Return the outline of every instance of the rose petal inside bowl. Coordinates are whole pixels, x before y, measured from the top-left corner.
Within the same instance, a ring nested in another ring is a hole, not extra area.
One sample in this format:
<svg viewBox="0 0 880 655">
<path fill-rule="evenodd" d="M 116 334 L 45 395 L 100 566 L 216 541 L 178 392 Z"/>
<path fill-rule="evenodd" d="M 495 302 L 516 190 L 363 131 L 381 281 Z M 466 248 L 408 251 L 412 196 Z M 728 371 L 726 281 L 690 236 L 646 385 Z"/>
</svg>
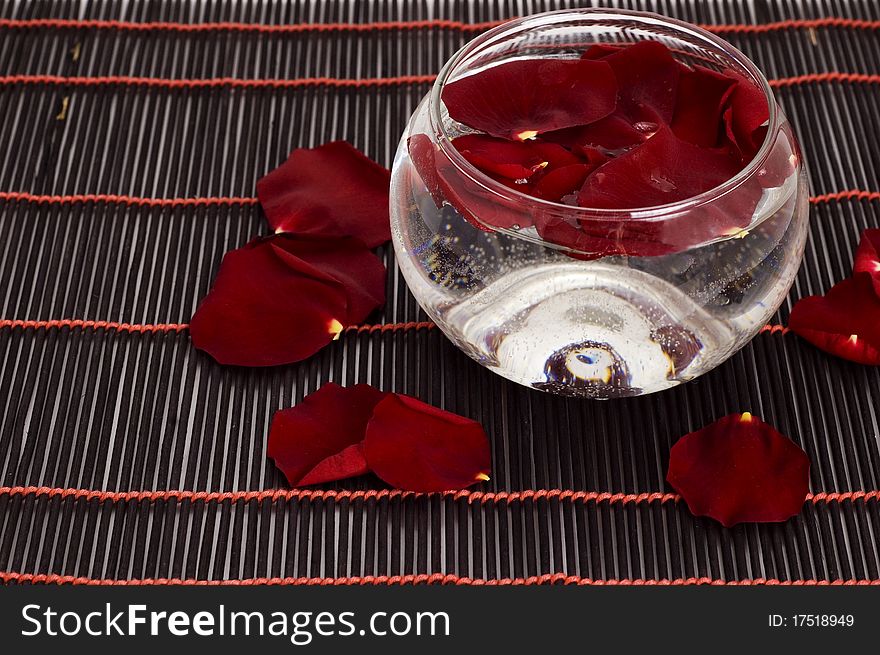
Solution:
<svg viewBox="0 0 880 655">
<path fill-rule="evenodd" d="M 505 62 L 447 83 L 441 97 L 452 119 L 493 136 L 520 141 L 554 130 L 594 122 L 612 113 L 616 105 L 617 85 L 613 71 L 607 63 L 572 59 L 535 58 Z"/>
</svg>

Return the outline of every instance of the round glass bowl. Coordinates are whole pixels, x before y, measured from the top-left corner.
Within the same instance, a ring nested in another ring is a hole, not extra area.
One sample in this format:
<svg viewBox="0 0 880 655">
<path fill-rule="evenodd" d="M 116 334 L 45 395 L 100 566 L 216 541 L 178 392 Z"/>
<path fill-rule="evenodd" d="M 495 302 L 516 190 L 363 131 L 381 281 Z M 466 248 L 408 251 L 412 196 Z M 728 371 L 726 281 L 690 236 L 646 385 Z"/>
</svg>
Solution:
<svg viewBox="0 0 880 655">
<path fill-rule="evenodd" d="M 786 296 L 801 261 L 807 232 L 808 204 L 806 178 L 797 143 L 764 77 L 742 53 L 717 37 L 691 25 L 652 14 L 620 11 L 578 10 L 541 14 L 508 23 L 477 38 L 453 56 L 413 115 L 400 142 L 393 168 L 390 205 L 393 241 L 400 269 L 419 304 L 456 345 L 484 366 L 520 384 L 559 394 L 601 399 L 652 393 L 695 378 L 725 361 L 765 325 Z M 754 159 L 741 172 L 717 188 L 681 202 L 657 207 L 622 210 L 589 209 L 547 202 L 506 187 L 472 167 L 449 141 L 469 130 L 450 119 L 441 101 L 444 85 L 484 67 L 521 57 L 576 57 L 593 43 L 625 44 L 647 39 L 663 42 L 679 60 L 721 70 L 730 69 L 753 81 L 765 93 L 770 109 L 767 136 Z M 541 239 L 535 225 L 577 226 L 591 236 L 585 249 L 579 241 Z M 734 223 L 737 230 L 716 228 Z"/>
</svg>

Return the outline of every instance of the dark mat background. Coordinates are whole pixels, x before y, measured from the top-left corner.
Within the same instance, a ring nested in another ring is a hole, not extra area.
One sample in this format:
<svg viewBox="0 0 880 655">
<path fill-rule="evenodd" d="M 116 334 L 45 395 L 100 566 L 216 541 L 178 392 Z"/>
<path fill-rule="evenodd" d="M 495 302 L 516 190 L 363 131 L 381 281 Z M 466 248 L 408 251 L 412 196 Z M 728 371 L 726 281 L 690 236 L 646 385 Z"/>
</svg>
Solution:
<svg viewBox="0 0 880 655">
<path fill-rule="evenodd" d="M 802 444 L 812 458 L 812 491 L 880 490 L 880 371 L 826 357 L 791 335 L 763 334 L 721 367 L 698 381 L 658 395 L 601 403 L 556 398 L 510 384 L 464 357 L 435 330 L 350 334 L 305 363 L 271 370 L 226 370 L 191 348 L 187 333 L 145 334 L 90 329 L 0 328 L 0 484 L 116 490 L 254 490 L 284 487 L 284 480 L 263 454 L 271 415 L 327 382 L 365 382 L 412 395 L 483 422 L 492 440 L 494 472 L 486 490 L 569 489 L 636 493 L 668 490 L 663 480 L 670 446 L 681 435 L 730 412 L 750 410 Z M 880 579 L 880 507 L 877 500 L 808 505 L 802 515 L 782 525 L 722 528 L 674 503 L 613 504 L 564 500 L 476 503 L 450 497 L 338 500 L 113 502 L 0 493 L 0 571 L 112 578 L 176 577 L 209 579 L 281 576 L 351 576 L 442 572 L 486 579 L 562 572 L 591 578 Z M 0 84 L 0 190 L 52 194 L 107 193 L 154 197 L 253 196 L 255 180 L 296 148 L 344 138 L 388 166 L 405 122 L 427 85 L 353 89 L 187 89 Z M 151 324 L 187 322 L 226 251 L 265 230 L 258 207 L 148 208 L 115 204 L 59 205 L 0 200 L 0 319 L 89 319 Z M 436 29 L 261 35 L 252 33 L 0 28 L 0 75 L 288 78 L 322 76 L 351 78 L 434 73 L 473 33 Z M 485 21 L 590 2 L 487 1 L 47 2 L 0 1 L 0 18 L 58 17 L 191 22 L 364 22 L 434 18 Z M 808 84 L 777 91 L 808 156 L 814 195 L 849 189 L 880 190 L 880 84 Z M 880 30 L 828 27 L 726 36 L 773 78 L 828 71 L 880 73 Z M 823 290 L 848 273 L 860 230 L 880 226 L 880 201 L 850 200 L 813 206 L 805 263 L 776 323 L 784 323 L 793 300 Z M 702 23 L 752 23 L 829 16 L 880 19 L 880 6 L 872 0 L 645 1 L 617 2 Z M 389 303 L 375 323 L 424 320 L 387 251 Z M 380 488 L 378 481 L 362 477 L 339 488 Z M 68 98 L 66 118 L 56 118 Z"/>
</svg>

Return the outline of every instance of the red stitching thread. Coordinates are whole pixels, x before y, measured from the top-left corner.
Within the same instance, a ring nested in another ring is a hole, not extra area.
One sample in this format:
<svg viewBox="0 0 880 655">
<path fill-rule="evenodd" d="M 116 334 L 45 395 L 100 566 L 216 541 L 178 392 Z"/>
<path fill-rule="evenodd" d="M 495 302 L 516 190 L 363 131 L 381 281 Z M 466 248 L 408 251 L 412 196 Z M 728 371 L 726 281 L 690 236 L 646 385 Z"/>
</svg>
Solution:
<svg viewBox="0 0 880 655">
<path fill-rule="evenodd" d="M 0 319 L 0 329 L 58 329 L 62 328 L 99 329 L 133 333 L 158 333 L 181 332 L 188 330 L 189 325 L 185 323 L 151 324 L 134 324 L 95 320 L 71 319 L 43 320 Z M 359 325 L 349 326 L 344 329 L 344 333 L 379 333 L 421 330 L 431 330 L 437 327 L 432 321 L 423 322 L 409 322 Z M 762 327 L 758 333 L 786 334 L 790 331 L 788 326 L 769 324 Z"/>
<path fill-rule="evenodd" d="M 413 75 L 358 79 L 325 77 L 288 79 L 251 79 L 231 78 L 177 79 L 123 76 L 69 77 L 50 75 L 13 75 L 0 77 L 0 85 L 23 84 L 36 84 L 86 86 L 96 86 L 116 84 L 128 86 L 142 86 L 177 89 L 182 88 L 209 88 L 220 87 L 243 88 L 291 88 L 325 86 L 336 88 L 358 88 L 424 84 L 431 83 L 436 79 L 436 75 Z M 853 83 L 880 83 L 880 75 L 876 74 L 841 72 L 825 72 L 769 80 L 770 87 L 781 88 L 805 84 L 830 82 Z"/>
<path fill-rule="evenodd" d="M 6 583 L 63 584 L 97 586 L 235 586 L 291 585 L 319 586 L 366 585 L 408 585 L 431 584 L 469 586 L 523 586 L 557 584 L 580 586 L 692 586 L 696 585 L 735 586 L 871 586 L 880 584 L 880 580 L 864 579 L 808 580 L 784 580 L 769 578 L 730 580 L 696 577 L 669 579 L 596 579 L 558 573 L 519 578 L 483 579 L 463 577 L 452 574 L 415 574 L 391 576 L 359 576 L 332 578 L 320 577 L 282 577 L 218 580 L 207 580 L 172 578 L 154 578 L 123 580 L 101 579 L 53 574 L 34 574 L 14 572 L 0 572 L 0 581 Z"/>
<path fill-rule="evenodd" d="M 110 203 L 137 206 L 161 206 L 159 207 L 226 205 L 242 205 L 249 206 L 258 204 L 258 199 L 253 197 L 207 197 L 185 198 L 150 198 L 111 194 L 42 195 L 26 192 L 0 191 L 0 201 L 18 201 L 42 204 Z M 843 200 L 880 200 L 880 192 L 852 189 L 810 197 L 811 204 L 817 204 Z"/>
<path fill-rule="evenodd" d="M 431 29 L 445 29 L 466 32 L 480 32 L 514 19 L 512 18 L 474 23 L 449 20 L 386 21 L 367 23 L 305 23 L 286 25 L 271 25 L 239 22 L 189 23 L 164 22 L 144 23 L 114 20 L 36 19 L 0 19 L 0 27 L 16 29 L 35 28 L 64 29 L 111 29 L 140 32 L 145 31 L 200 32 L 224 31 L 287 34 L 314 32 L 321 33 L 345 31 L 360 32 Z M 832 27 L 871 30 L 880 28 L 880 21 L 835 17 L 815 19 L 794 19 L 755 25 L 749 24 L 701 24 L 702 28 L 719 34 L 760 33 L 792 29 L 811 29 Z"/>
<path fill-rule="evenodd" d="M 817 204 L 843 200 L 880 200 L 880 192 L 875 191 L 853 190 L 846 190 L 815 196 L 810 198 L 811 204 Z"/>
<path fill-rule="evenodd" d="M 829 82 L 852 83 L 876 83 L 880 82 L 880 75 L 874 74 L 855 73 L 847 72 L 835 72 L 813 73 L 778 79 L 768 80 L 769 84 L 772 88 L 784 88 L 799 85 Z"/>
<path fill-rule="evenodd" d="M 447 29 L 465 32 L 477 32 L 486 30 L 512 20 L 510 19 L 472 23 L 450 20 L 385 21 L 366 23 L 301 23 L 284 25 L 234 22 L 198 23 L 155 22 L 147 23 L 111 20 L 37 19 L 0 19 L 0 27 L 10 28 L 91 29 L 115 29 L 125 31 L 136 31 L 210 32 L 217 31 L 250 32 L 266 34 L 294 34 L 308 32 L 322 33 L 347 31 L 354 32 L 366 32 L 400 30 L 437 29 Z"/>
<path fill-rule="evenodd" d="M 30 329 L 76 328 L 87 329 L 100 329 L 134 333 L 155 333 L 182 332 L 188 330 L 189 325 L 185 323 L 151 324 L 135 324 L 96 320 L 69 319 L 49 320 L 34 320 L 0 319 L 0 329 Z M 348 333 L 367 333 L 405 331 L 428 329 L 433 329 L 437 326 L 431 322 L 406 322 L 404 323 L 390 323 L 367 325 L 355 325 L 346 327 L 344 331 Z"/>
<path fill-rule="evenodd" d="M 364 500 L 438 498 L 466 499 L 468 503 L 481 505 L 555 499 L 561 501 L 606 504 L 639 504 L 680 502 L 681 496 L 675 493 L 651 492 L 634 494 L 558 489 L 532 489 L 508 492 L 489 492 L 464 490 L 435 493 L 412 492 L 396 489 L 362 490 L 276 489 L 256 491 L 235 491 L 217 492 L 178 490 L 154 491 L 109 491 L 39 486 L 0 486 L 0 496 L 28 496 L 54 498 L 58 497 L 101 502 L 156 501 L 169 500 L 199 502 L 275 501 L 308 500 Z M 805 503 L 817 504 L 861 500 L 866 501 L 880 499 L 880 490 L 865 491 L 821 492 L 806 495 Z"/>
<path fill-rule="evenodd" d="M 144 86 L 176 89 L 183 88 L 210 88 L 219 87 L 242 88 L 291 88 L 324 86 L 336 88 L 359 88 L 425 84 L 431 83 L 436 79 L 436 75 L 412 75 L 357 79 L 325 77 L 285 79 L 270 79 L 262 78 L 252 79 L 230 78 L 180 79 L 121 76 L 67 77 L 52 75 L 20 75 L 0 76 L 0 85 L 23 84 L 37 84 L 83 86 L 97 86 L 117 84 L 127 86 Z"/>
<path fill-rule="evenodd" d="M 49 320 L 44 321 L 32 320 L 0 319 L 0 329 L 5 328 L 37 328 L 42 329 L 65 328 L 100 329 L 134 333 L 153 333 L 182 332 L 188 329 L 188 324 L 133 324 L 104 321 L 73 319 Z"/>
<path fill-rule="evenodd" d="M 782 334 L 786 334 L 790 332 L 790 328 L 782 325 L 774 324 L 769 324 L 764 326 L 760 329 L 759 333 Z"/>
<path fill-rule="evenodd" d="M 111 203 L 135 206 L 156 206 L 165 207 L 190 206 L 239 205 L 249 206 L 258 204 L 258 199 L 249 197 L 211 197 L 189 198 L 150 198 L 111 194 L 40 195 L 24 192 L 16 192 L 0 191 L 0 200 L 13 201 L 22 201 L 43 204 L 107 203 Z"/>
</svg>

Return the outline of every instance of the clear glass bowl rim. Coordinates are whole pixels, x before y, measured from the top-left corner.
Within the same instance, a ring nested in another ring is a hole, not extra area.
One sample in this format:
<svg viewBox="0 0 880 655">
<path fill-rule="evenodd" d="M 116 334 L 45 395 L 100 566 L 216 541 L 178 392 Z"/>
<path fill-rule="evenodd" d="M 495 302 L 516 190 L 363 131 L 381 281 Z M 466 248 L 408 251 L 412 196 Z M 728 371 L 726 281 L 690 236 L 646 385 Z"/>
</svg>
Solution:
<svg viewBox="0 0 880 655">
<path fill-rule="evenodd" d="M 433 133 L 440 136 L 438 145 L 460 173 L 489 192 L 508 201 L 546 212 L 561 213 L 581 221 L 598 220 L 661 221 L 713 202 L 736 189 L 758 172 L 770 154 L 781 125 L 780 111 L 768 82 L 763 74 L 747 56 L 728 42 L 695 25 L 651 12 L 611 9 L 586 8 L 582 9 L 566 9 L 534 14 L 509 21 L 482 34 L 464 46 L 447 61 L 434 83 L 429 96 L 429 118 Z M 441 115 L 441 96 L 445 83 L 460 63 L 493 39 L 510 31 L 522 28 L 545 26 L 554 22 L 579 21 L 605 22 L 615 20 L 643 21 L 647 25 L 661 25 L 683 34 L 710 42 L 730 58 L 743 67 L 763 91 L 769 110 L 768 130 L 764 141 L 755 156 L 739 173 L 720 185 L 693 197 L 663 205 L 625 209 L 610 209 L 572 206 L 540 199 L 502 185 L 480 171 L 464 158 L 453 145 L 443 126 Z M 492 228 L 502 232 L 522 237 L 518 232 L 500 228 Z"/>
</svg>

